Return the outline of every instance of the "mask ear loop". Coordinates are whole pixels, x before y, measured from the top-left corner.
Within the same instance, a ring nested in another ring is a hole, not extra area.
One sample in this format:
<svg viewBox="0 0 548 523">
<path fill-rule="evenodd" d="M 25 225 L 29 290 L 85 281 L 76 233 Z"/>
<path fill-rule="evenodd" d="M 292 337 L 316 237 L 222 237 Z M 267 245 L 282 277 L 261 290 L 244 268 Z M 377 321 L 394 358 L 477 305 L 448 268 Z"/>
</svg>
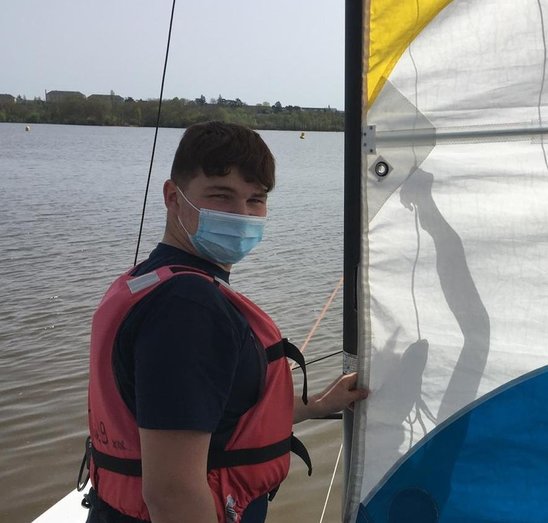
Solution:
<svg viewBox="0 0 548 523">
<path fill-rule="evenodd" d="M 201 209 L 197 208 L 194 204 L 193 205 L 183 192 L 177 185 L 176 187 L 179 192 L 183 197 L 188 204 L 194 209 L 199 212 L 200 212 Z"/>
<path fill-rule="evenodd" d="M 177 214 L 177 219 L 179 224 L 185 232 L 190 240 L 192 239 L 190 234 L 182 222 L 179 216 Z"/>
<path fill-rule="evenodd" d="M 185 195 L 181 189 L 176 185 L 176 187 L 179 192 L 187 203 L 194 209 L 195 209 L 199 214 L 201 210 L 194 205 Z M 177 215 L 177 219 L 179 224 L 185 232 L 187 235 L 190 241 L 192 242 L 192 236 L 186 228 L 182 222 L 179 216 L 180 215 Z"/>
</svg>

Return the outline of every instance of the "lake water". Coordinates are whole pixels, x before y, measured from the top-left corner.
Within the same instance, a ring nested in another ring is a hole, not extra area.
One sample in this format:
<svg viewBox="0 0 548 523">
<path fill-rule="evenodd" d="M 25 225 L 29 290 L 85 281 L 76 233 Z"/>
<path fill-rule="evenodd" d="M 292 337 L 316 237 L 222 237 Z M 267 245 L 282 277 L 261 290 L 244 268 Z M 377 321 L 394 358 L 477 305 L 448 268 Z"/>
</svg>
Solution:
<svg viewBox="0 0 548 523">
<path fill-rule="evenodd" d="M 86 433 L 86 396 L 90 318 L 109 282 L 133 264 L 154 133 L 154 129 L 34 125 L 29 133 L 22 124 L 0 124 L 0 448 L 0 522 L 27 523 L 74 488 Z M 343 133 L 307 133 L 303 141 L 297 132 L 261 132 L 277 159 L 277 186 L 269 199 L 270 208 L 265 241 L 247 258 L 234 268 L 231 283 L 268 311 L 288 337 L 300 347 L 342 275 L 343 189 Z M 268 523 L 291 521 L 319 522 L 341 440 L 341 421 L 309 421 L 299 425 L 296 432 L 309 447 L 315 470 L 309 479 L 303 463 L 294 458 L 290 475 L 270 507 Z M 162 237 L 165 215 L 161 192 L 163 182 L 169 175 L 171 160 L 182 131 L 177 129 L 160 129 L 139 258 L 144 258 Z M 306 351 L 308 360 L 342 349 L 342 292 L 338 293 Z M 316 392 L 341 373 L 340 355 L 309 367 L 310 389 Z M 340 521 L 340 467 L 324 521 Z"/>
</svg>

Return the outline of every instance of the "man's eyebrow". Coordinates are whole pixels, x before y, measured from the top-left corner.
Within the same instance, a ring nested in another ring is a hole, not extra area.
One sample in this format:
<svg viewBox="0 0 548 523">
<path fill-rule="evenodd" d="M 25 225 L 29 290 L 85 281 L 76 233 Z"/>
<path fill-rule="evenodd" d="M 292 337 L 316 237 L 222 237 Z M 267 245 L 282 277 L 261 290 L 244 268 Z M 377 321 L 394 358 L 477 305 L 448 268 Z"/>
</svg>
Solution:
<svg viewBox="0 0 548 523">
<path fill-rule="evenodd" d="M 234 194 L 238 193 L 235 189 L 229 186 L 221 185 L 214 185 L 206 188 L 207 191 L 214 191 L 212 192 L 219 191 Z M 264 190 L 255 191 L 252 195 L 254 197 L 261 197 L 265 198 L 269 195 L 265 188 Z"/>
<path fill-rule="evenodd" d="M 259 190 L 261 191 L 257 191 L 252 194 L 253 197 L 262 197 L 266 198 L 268 196 L 268 192 L 265 190 Z"/>
</svg>

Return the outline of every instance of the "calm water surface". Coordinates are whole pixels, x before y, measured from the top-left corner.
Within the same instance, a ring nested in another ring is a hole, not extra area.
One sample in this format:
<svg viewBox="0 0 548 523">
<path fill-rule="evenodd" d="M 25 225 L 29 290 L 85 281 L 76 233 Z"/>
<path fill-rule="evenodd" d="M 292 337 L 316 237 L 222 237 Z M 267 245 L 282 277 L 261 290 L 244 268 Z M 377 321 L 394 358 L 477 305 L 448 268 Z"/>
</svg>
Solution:
<svg viewBox="0 0 548 523">
<path fill-rule="evenodd" d="M 28 523 L 74 487 L 86 433 L 86 393 L 90 320 L 94 309 L 110 281 L 133 264 L 154 130 L 149 129 L 35 125 L 26 133 L 22 124 L 0 124 L 0 449 L 0 522 Z M 234 268 L 231 283 L 267 310 L 296 345 L 301 345 L 342 275 L 343 135 L 339 133 L 308 133 L 303 141 L 297 132 L 262 132 L 277 159 L 277 186 L 269 199 L 269 219 L 264 242 L 250 256 Z M 311 421 L 298 425 L 297 432 L 309 447 L 314 464 L 313 478 L 307 478 L 304 465 L 295 459 L 289 476 L 270 508 L 268 523 L 287 521 L 312 522 L 319 521 L 340 444 L 341 424 L 337 421 Z M 165 216 L 161 190 L 182 130 L 160 129 L 139 258 L 145 257 L 162 236 Z M 342 349 L 342 296 L 339 292 L 307 349 L 308 360 Z M 340 373 L 340 356 L 310 366 L 311 391 L 318 391 Z M 340 469 L 324 522 L 340 520 Z"/>
</svg>

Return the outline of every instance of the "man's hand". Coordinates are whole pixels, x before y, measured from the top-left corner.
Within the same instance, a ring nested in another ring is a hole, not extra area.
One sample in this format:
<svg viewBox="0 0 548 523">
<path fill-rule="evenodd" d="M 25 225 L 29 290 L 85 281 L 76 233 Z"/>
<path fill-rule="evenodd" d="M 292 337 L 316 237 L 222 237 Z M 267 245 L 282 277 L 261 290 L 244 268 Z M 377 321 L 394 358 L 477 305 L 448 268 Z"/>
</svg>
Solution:
<svg viewBox="0 0 548 523">
<path fill-rule="evenodd" d="M 353 408 L 354 402 L 367 398 L 369 390 L 356 388 L 357 382 L 357 373 L 342 375 L 335 380 L 322 392 L 309 398 L 309 403 L 305 406 L 300 397 L 295 397 L 294 406 L 294 424 L 307 419 L 317 417 L 322 417 L 342 410 L 346 408 Z"/>
</svg>

